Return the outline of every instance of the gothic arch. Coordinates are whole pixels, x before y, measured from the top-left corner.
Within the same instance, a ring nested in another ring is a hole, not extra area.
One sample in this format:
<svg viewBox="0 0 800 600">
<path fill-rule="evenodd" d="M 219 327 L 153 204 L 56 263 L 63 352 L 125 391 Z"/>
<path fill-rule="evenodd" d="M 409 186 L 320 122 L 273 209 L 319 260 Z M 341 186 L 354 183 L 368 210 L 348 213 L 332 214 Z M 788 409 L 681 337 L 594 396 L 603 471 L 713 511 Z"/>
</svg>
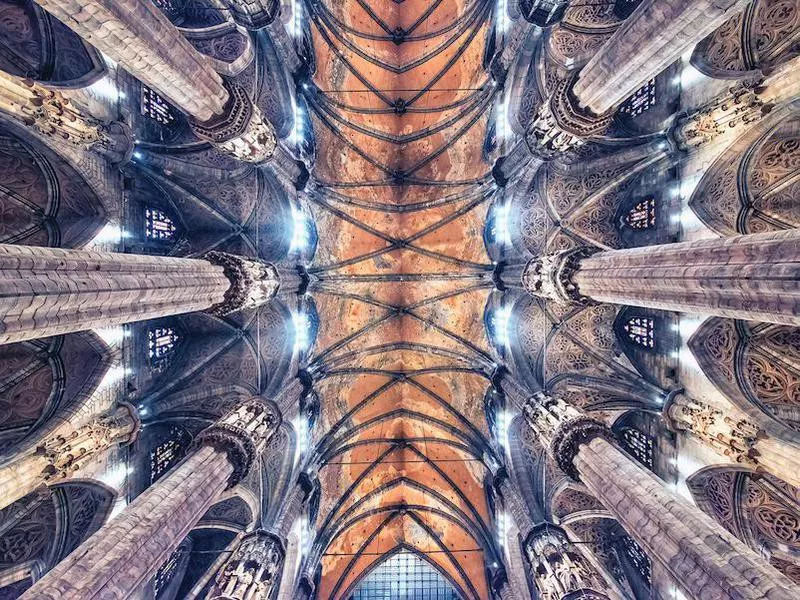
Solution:
<svg viewBox="0 0 800 600">
<path fill-rule="evenodd" d="M 800 112 L 793 110 L 787 114 L 781 110 L 740 138 L 719 156 L 705 173 L 692 195 L 688 205 L 708 227 L 725 236 L 800 228 L 800 209 L 795 201 L 800 194 Z"/>
<path fill-rule="evenodd" d="M 89 85 L 107 74 L 105 64 L 97 51 L 66 26 L 43 10 L 32 0 L 1 0 L 0 5 L 0 39 L 4 40 L 3 51 L 0 55 L 0 69 L 13 75 L 46 83 L 50 86 L 70 88 L 81 88 Z"/>
<path fill-rule="evenodd" d="M 746 469 L 728 466 L 711 466 L 700 470 L 687 479 L 687 485 L 698 505 L 728 530 L 756 551 L 768 556 L 771 563 L 790 578 L 800 585 L 800 511 L 797 506 L 800 501 L 800 490 L 768 474 L 758 474 Z"/>
<path fill-rule="evenodd" d="M 733 16 L 696 46 L 691 57 L 691 65 L 710 77 L 721 79 L 736 79 L 754 75 L 768 74 L 771 70 L 784 63 L 798 54 L 798 41 L 800 37 L 800 10 L 794 0 L 755 0 L 742 11 Z"/>
<path fill-rule="evenodd" d="M 98 482 L 83 480 L 75 480 L 44 488 L 25 497 L 0 511 L 0 578 L 8 574 L 13 582 L 6 588 L 0 588 L 0 595 L 21 592 L 61 561 L 87 538 L 104 524 L 116 499 L 116 493 L 110 488 Z"/>
<path fill-rule="evenodd" d="M 721 318 L 710 318 L 689 339 L 688 345 L 706 376 L 739 408 L 770 435 L 795 442 L 800 441 L 800 331 L 795 327 L 771 324 L 745 322 Z"/>
<path fill-rule="evenodd" d="M 7 458 L 36 443 L 65 422 L 69 422 L 97 389 L 112 363 L 110 348 L 91 332 L 81 332 L 73 334 L 0 346 L 0 457 Z"/>
<path fill-rule="evenodd" d="M 247 489 L 237 489 L 227 494 L 223 499 L 211 506 L 199 521 L 199 526 L 208 528 L 231 527 L 243 532 L 251 527 L 259 513 L 257 497 Z"/>
<path fill-rule="evenodd" d="M 0 243 L 7 243 L 68 248 L 80 248 L 90 241 L 106 222 L 106 208 L 83 177 L 68 162 L 40 143 L 30 144 L 17 127 L 0 121 Z"/>
</svg>

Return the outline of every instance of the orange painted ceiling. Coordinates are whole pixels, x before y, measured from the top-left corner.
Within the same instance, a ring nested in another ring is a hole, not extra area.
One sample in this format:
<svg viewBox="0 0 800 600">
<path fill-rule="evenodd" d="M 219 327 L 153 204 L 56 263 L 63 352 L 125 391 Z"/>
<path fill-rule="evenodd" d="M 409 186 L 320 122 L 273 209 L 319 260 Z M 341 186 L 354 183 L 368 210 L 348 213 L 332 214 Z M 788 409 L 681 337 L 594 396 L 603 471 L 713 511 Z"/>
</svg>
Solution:
<svg viewBox="0 0 800 600">
<path fill-rule="evenodd" d="M 493 185 L 482 151 L 494 88 L 482 65 L 491 5 L 481 0 L 322 0 L 311 14 L 316 66 L 309 102 L 317 145 L 317 157 L 308 198 L 321 236 L 311 272 L 318 280 L 312 288 L 320 319 L 319 334 L 309 362 L 322 404 L 314 440 L 325 461 L 319 472 L 322 492 L 319 514 L 314 525 L 325 545 L 318 596 L 335 600 L 347 597 L 356 583 L 393 550 L 406 547 L 422 553 L 448 577 L 465 599 L 490 598 L 485 564 L 490 560 L 492 521 L 484 489 L 488 429 L 483 406 L 493 356 L 483 322 L 484 306 L 492 288 L 491 267 L 482 236 Z"/>
</svg>

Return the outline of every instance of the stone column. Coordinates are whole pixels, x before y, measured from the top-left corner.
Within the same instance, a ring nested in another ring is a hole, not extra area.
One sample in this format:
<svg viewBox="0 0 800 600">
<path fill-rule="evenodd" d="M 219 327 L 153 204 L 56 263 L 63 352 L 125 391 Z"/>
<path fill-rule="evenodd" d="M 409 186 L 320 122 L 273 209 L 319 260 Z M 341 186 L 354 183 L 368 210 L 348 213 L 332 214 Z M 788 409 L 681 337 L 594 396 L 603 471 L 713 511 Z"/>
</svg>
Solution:
<svg viewBox="0 0 800 600">
<path fill-rule="evenodd" d="M 147 0 L 35 0 L 38 4 L 94 46 L 117 62 L 133 75 L 189 115 L 195 134 L 238 159 L 256 163 L 270 160 L 276 144 L 274 129 L 262 116 L 243 89 L 231 82 L 226 83 L 213 69 L 210 62 L 190 44 L 154 3 Z"/>
<path fill-rule="evenodd" d="M 617 447 L 612 433 L 605 425 L 584 415 L 563 401 L 538 392 L 523 407 L 528 422 L 540 437 L 557 464 L 567 475 L 585 484 L 588 489 L 620 523 L 650 557 L 666 569 L 688 598 L 700 600 L 726 600 L 733 598 L 788 600 L 796 597 L 796 586 L 743 543 L 698 508 L 667 489 L 662 481 Z"/>
<path fill-rule="evenodd" d="M 213 600 L 269 600 L 279 578 L 285 554 L 283 543 L 274 535 L 263 530 L 259 530 L 245 536 L 228 562 L 218 575 L 215 584 L 208 597 Z"/>
<path fill-rule="evenodd" d="M 494 485 L 498 493 L 503 500 L 503 504 L 511 518 L 523 537 L 526 537 L 530 531 L 534 528 L 534 522 L 528 510 L 524 500 L 519 494 L 504 469 L 501 473 L 495 476 Z"/>
<path fill-rule="evenodd" d="M 133 141 L 128 126 L 121 122 L 103 122 L 78 109 L 59 90 L 52 90 L 30 80 L 24 80 L 0 71 L 0 109 L 17 121 L 46 137 L 62 140 L 81 148 L 102 155 L 115 164 L 126 162 L 133 148 Z"/>
<path fill-rule="evenodd" d="M 274 296 L 280 284 L 279 273 L 273 265 L 220 252 L 209 252 L 204 260 L 11 245 L 0 245 L 0 344 L 5 344 L 182 313 L 204 310 L 222 314 L 264 303 Z"/>
<path fill-rule="evenodd" d="M 42 486 L 60 482 L 70 478 L 78 477 L 82 468 L 95 460 L 115 444 L 129 444 L 135 440 L 140 426 L 138 414 L 133 406 L 123 402 L 114 409 L 67 433 L 59 433 L 45 440 L 33 452 L 17 458 L 11 463 L 0 468 L 0 510 Z"/>
<path fill-rule="evenodd" d="M 531 260 L 522 275 L 522 286 L 530 293 L 560 302 L 581 302 L 594 301 L 800 326 L 800 230 L 781 231 L 628 249 L 598 252 L 588 248 L 580 248 Z"/>
<path fill-rule="evenodd" d="M 526 135 L 526 141 L 533 155 L 546 160 L 583 144 L 586 138 L 603 133 L 610 123 L 616 107 L 696 44 L 746 5 L 746 0 L 645 0 L 578 73 L 560 83 L 539 109 Z"/>
<path fill-rule="evenodd" d="M 237 484 L 246 476 L 280 423 L 280 413 L 261 401 L 254 399 L 246 402 L 198 435 L 188 456 L 73 552 L 22 596 L 25 600 L 94 600 L 100 598 L 111 600 L 127 598 L 150 579 L 222 493 Z"/>
<path fill-rule="evenodd" d="M 568 538 L 566 532 L 559 527 L 549 523 L 543 523 L 532 530 L 525 543 L 526 551 L 532 570 L 533 579 L 541 600 L 563 600 L 577 598 L 596 600 L 609 600 L 605 586 L 602 579 L 587 562 Z"/>
<path fill-rule="evenodd" d="M 240 24 L 245 27 L 252 30 L 257 30 L 272 24 L 280 13 L 281 7 L 280 0 L 227 0 L 227 3 L 230 7 L 233 18 Z"/>
<path fill-rule="evenodd" d="M 735 418 L 714 407 L 678 393 L 666 403 L 663 410 L 664 419 L 673 431 L 685 433 L 694 437 L 713 450 L 733 462 L 754 469 L 759 472 L 767 472 L 795 486 L 800 488 L 800 448 L 788 442 L 774 440 L 756 425 L 744 418 Z"/>
<path fill-rule="evenodd" d="M 274 524 L 271 530 L 277 535 L 279 539 L 285 541 L 296 521 L 300 516 L 307 500 L 315 491 L 319 489 L 319 483 L 317 477 L 305 472 L 301 472 L 296 483 L 282 503 Z"/>
</svg>

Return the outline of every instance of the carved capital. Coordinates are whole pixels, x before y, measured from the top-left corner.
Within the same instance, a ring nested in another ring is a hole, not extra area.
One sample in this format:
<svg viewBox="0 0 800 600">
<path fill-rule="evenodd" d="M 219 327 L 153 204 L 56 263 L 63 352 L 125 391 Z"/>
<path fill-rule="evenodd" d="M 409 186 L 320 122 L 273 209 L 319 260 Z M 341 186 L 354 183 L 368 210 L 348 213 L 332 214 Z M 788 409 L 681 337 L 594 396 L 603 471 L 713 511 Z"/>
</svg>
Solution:
<svg viewBox="0 0 800 600">
<path fill-rule="evenodd" d="M 235 470 L 228 483 L 228 490 L 240 482 L 249 472 L 252 465 L 263 451 L 268 441 L 275 432 L 281 421 L 280 414 L 270 406 L 258 400 L 254 399 L 244 403 L 211 426 L 201 432 L 195 439 L 193 447 L 208 445 L 226 453 Z"/>
<path fill-rule="evenodd" d="M 684 431 L 697 437 L 713 450 L 737 463 L 753 467 L 759 466 L 758 453 L 756 445 L 760 439 L 764 439 L 766 435 L 759 427 L 745 419 L 737 419 L 727 415 L 721 410 L 678 393 L 664 408 L 665 420 L 673 431 Z"/>
<path fill-rule="evenodd" d="M 604 592 L 606 588 L 599 576 L 570 541 L 565 531 L 559 527 L 545 523 L 536 527 L 527 538 L 525 546 L 539 596 L 543 600 L 561 600 L 567 598 L 607 599 L 608 597 Z"/>
<path fill-rule="evenodd" d="M 278 142 L 273 127 L 263 116 L 260 110 L 251 100 L 244 89 L 236 83 L 226 82 L 229 98 L 222 113 L 205 122 L 190 121 L 192 129 L 198 137 L 211 143 L 221 151 L 245 162 L 256 163 L 266 162 L 273 157 Z"/>
<path fill-rule="evenodd" d="M 583 414 L 560 398 L 555 398 L 540 392 L 529 399 L 523 407 L 524 413 L 530 425 L 540 436 L 548 448 L 554 460 L 562 471 L 576 481 L 580 480 L 579 474 L 573 463 L 582 445 L 600 437 L 613 441 L 613 434 L 606 425 Z"/>
<path fill-rule="evenodd" d="M 212 251 L 205 254 L 203 258 L 213 264 L 223 267 L 224 273 L 231 283 L 230 287 L 226 292 L 223 302 L 214 306 L 208 310 L 214 314 L 222 316 L 244 308 L 255 308 L 267 302 L 275 296 L 280 286 L 280 276 L 274 265 L 255 259 L 250 259 L 218 251 Z"/>
<path fill-rule="evenodd" d="M 284 558 L 285 552 L 281 540 L 269 532 L 259 530 L 243 537 L 239 545 L 229 560 L 216 577 L 215 586 L 209 597 L 215 600 L 268 600 L 278 579 Z"/>
<path fill-rule="evenodd" d="M 45 482 L 68 478 L 115 444 L 128 444 L 135 440 L 140 428 L 140 420 L 134 407 L 123 401 L 114 409 L 73 430 L 69 433 L 55 435 L 43 442 L 36 450 L 36 454 L 45 458 L 47 463 L 42 472 L 42 477 Z"/>
<path fill-rule="evenodd" d="M 598 116 L 592 114 L 580 108 L 571 91 L 573 85 L 577 78 L 576 74 L 559 83 L 547 101 L 540 106 L 531 125 L 526 133 L 526 142 L 532 154 L 543 160 L 551 160 L 557 156 L 575 149 L 584 144 L 587 138 L 602 134 L 610 125 L 613 115 L 609 113 Z"/>
<path fill-rule="evenodd" d="M 546 255 L 530 260 L 523 271 L 521 279 L 523 288 L 530 294 L 563 303 L 577 302 L 586 303 L 591 300 L 587 297 L 582 295 L 573 280 L 574 274 L 579 270 L 581 261 L 585 258 L 597 252 L 595 248 L 581 247 L 554 254 Z"/>
<path fill-rule="evenodd" d="M 273 23 L 280 13 L 281 9 L 281 4 L 279 0 L 228 0 L 233 17 L 238 23 L 250 30 L 259 30 Z"/>
</svg>

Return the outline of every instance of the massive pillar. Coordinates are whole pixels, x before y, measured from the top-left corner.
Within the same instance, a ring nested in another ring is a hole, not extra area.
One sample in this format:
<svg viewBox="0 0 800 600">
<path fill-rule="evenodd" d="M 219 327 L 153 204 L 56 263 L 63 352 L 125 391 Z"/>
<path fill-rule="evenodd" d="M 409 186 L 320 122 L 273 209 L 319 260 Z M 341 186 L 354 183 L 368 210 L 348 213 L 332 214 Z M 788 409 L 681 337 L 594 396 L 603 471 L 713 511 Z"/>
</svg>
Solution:
<svg viewBox="0 0 800 600">
<path fill-rule="evenodd" d="M 585 247 L 531 260 L 522 274 L 522 286 L 531 293 L 561 302 L 579 302 L 594 301 L 733 318 L 794 325 L 800 324 L 800 229 L 610 251 L 595 252 Z"/>
<path fill-rule="evenodd" d="M 239 160 L 258 163 L 271 159 L 277 142 L 273 128 L 262 116 L 243 89 L 233 83 L 225 82 L 213 69 L 210 62 L 191 45 L 153 2 L 146 0 L 36 0 L 36 2 L 87 41 L 123 66 L 127 71 L 189 115 L 196 134 Z"/>
<path fill-rule="evenodd" d="M 743 8 L 746 2 L 742 0 L 644 0 L 636 10 L 578 73 L 560 83 L 549 98 L 540 108 L 526 135 L 526 142 L 534 156 L 547 160 L 560 153 L 581 145 L 587 137 L 601 134 L 609 125 L 615 108 L 637 90 L 679 58 L 694 45 L 725 22 L 734 12 Z"/>
<path fill-rule="evenodd" d="M 128 444 L 135 440 L 140 424 L 135 408 L 127 403 L 121 403 L 118 407 L 67 433 L 56 434 L 45 440 L 33 451 L 0 468 L 0 510 L 5 507 L 34 491 L 41 486 L 56 483 L 79 476 L 82 468 L 95 460 L 115 444 Z"/>
<path fill-rule="evenodd" d="M 791 443 L 773 439 L 757 426 L 744 418 L 735 418 L 714 407 L 679 393 L 666 403 L 663 412 L 665 420 L 673 431 L 684 432 L 692 436 L 705 445 L 734 463 L 763 472 L 767 472 L 795 486 L 800 488 L 800 448 Z"/>
<path fill-rule="evenodd" d="M 283 543 L 274 534 L 260 530 L 243 537 L 241 542 L 227 563 L 217 576 L 214 586 L 208 596 L 211 600 L 269 600 L 278 581 L 285 554 Z"/>
<path fill-rule="evenodd" d="M 255 399 L 246 402 L 198 435 L 187 457 L 134 501 L 119 515 L 99 530 L 24 594 L 22 598 L 29 600 L 90 600 L 100 598 L 111 600 L 127 598 L 150 579 L 222 493 L 242 480 L 258 458 L 280 422 L 280 415 L 268 405 Z"/>
<path fill-rule="evenodd" d="M 204 260 L 10 245 L 0 245 L 0 344 L 4 344 L 188 312 L 207 310 L 220 314 L 264 303 L 274 296 L 280 285 L 279 273 L 273 265 L 220 252 L 209 252 Z"/>
<path fill-rule="evenodd" d="M 133 147 L 133 143 L 128 126 L 121 122 L 103 122 L 79 110 L 59 90 L 52 90 L 30 80 L 24 80 L 0 71 L 0 110 L 24 125 L 33 129 L 43 136 L 65 141 L 73 145 L 102 155 L 115 164 L 126 161 Z"/>
<path fill-rule="evenodd" d="M 609 596 L 605 592 L 606 588 L 602 579 L 586 561 L 582 555 L 569 540 L 565 531 L 559 527 L 547 522 L 538 526 L 531 532 L 526 541 L 526 551 L 532 570 L 533 579 L 541 600 L 566 600 L 574 598 L 580 598 L 588 600 L 608 600 Z"/>
<path fill-rule="evenodd" d="M 226 0 L 231 9 L 232 15 L 236 21 L 248 29 L 257 30 L 266 27 L 272 23 L 280 13 L 281 5 L 280 0 Z"/>
<path fill-rule="evenodd" d="M 668 571 L 687 597 L 699 600 L 726 600 L 730 598 L 789 600 L 796 597 L 796 586 L 710 517 L 666 488 L 663 482 L 616 446 L 613 435 L 605 425 L 584 415 L 563 401 L 538 393 L 523 406 L 527 420 L 540 437 L 555 461 L 566 474 L 585 484 L 588 489 L 610 512 L 650 557 Z"/>
</svg>

